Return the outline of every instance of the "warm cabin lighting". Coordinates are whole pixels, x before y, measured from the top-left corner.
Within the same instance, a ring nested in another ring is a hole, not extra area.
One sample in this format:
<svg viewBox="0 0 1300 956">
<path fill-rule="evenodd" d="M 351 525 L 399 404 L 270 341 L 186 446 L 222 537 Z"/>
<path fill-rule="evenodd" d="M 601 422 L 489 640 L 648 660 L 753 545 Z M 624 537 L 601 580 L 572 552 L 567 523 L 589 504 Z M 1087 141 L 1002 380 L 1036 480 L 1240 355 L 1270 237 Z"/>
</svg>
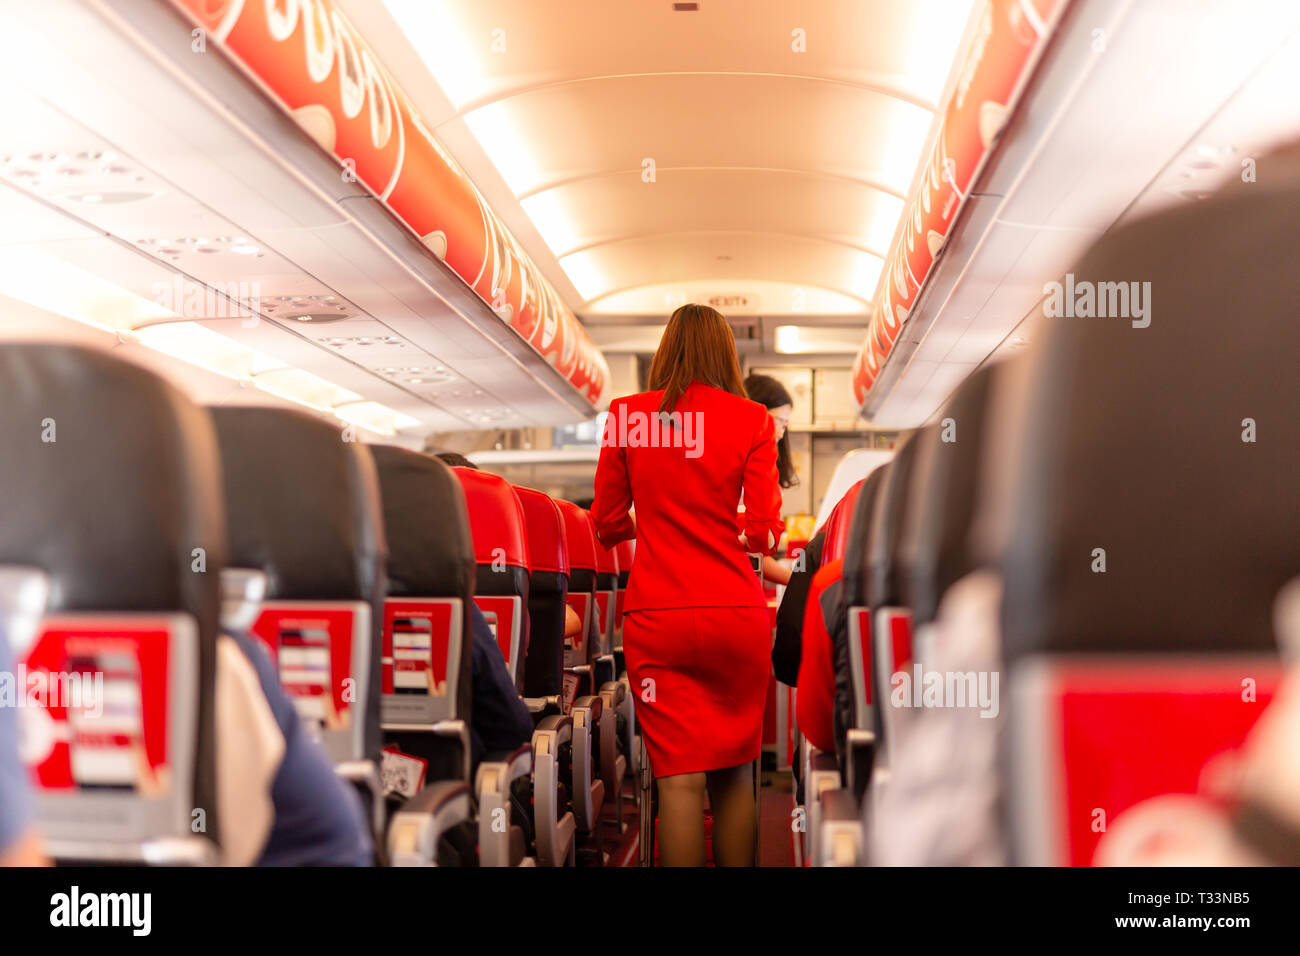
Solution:
<svg viewBox="0 0 1300 956">
<path fill-rule="evenodd" d="M 535 106 L 524 94 L 535 87 L 510 74 L 508 50 L 499 44 L 519 41 L 508 33 L 489 29 L 472 6 L 444 0 L 385 0 L 387 9 L 534 225 L 576 288 L 588 302 L 627 284 L 623 276 L 604 273 L 590 256 L 575 255 L 593 241 L 609 238 L 592 233 L 593 224 L 566 205 L 565 170 L 551 168 L 545 144 L 531 140 L 535 126 L 523 112 Z M 898 59 L 907 68 L 891 71 L 884 84 L 898 96 L 870 131 L 877 150 L 868 167 L 838 172 L 882 186 L 879 199 L 843 241 L 864 251 L 861 263 L 850 261 L 837 288 L 860 299 L 873 300 L 881 269 L 880 255 L 887 250 L 905 206 L 902 196 L 913 179 L 976 0 L 951 0 L 943 4 L 905 3 L 890 11 L 888 26 L 892 44 L 907 53 Z M 582 63 L 563 64 L 562 74 L 584 77 Z M 698 9 L 697 4 L 674 4 L 673 10 Z"/>
<path fill-rule="evenodd" d="M 775 352 L 786 354 L 802 352 L 800 345 L 800 327 L 792 325 L 777 326 L 774 333 Z"/>
<path fill-rule="evenodd" d="M 387 8 L 411 41 L 417 51 L 457 110 L 462 108 L 482 91 L 485 79 L 481 66 L 481 55 L 487 53 L 491 37 L 484 37 L 480 44 L 473 44 L 457 14 L 455 4 L 422 0 L 385 0 Z"/>
<path fill-rule="evenodd" d="M 323 412 L 332 412 L 335 406 L 347 402 L 362 401 L 362 396 L 300 369 L 286 367 L 269 370 L 253 377 L 254 384 L 260 389 L 269 393 Z"/>
<path fill-rule="evenodd" d="M 32 247 L 17 245 L 0 247 L 0 293 L 86 324 L 111 331 L 131 328 L 143 322 L 171 317 L 172 313 L 158 304 L 118 286 L 78 267 Z"/>
<path fill-rule="evenodd" d="M 418 421 L 306 371 L 298 369 L 198 323 L 182 320 L 159 304 L 39 250 L 21 246 L 0 247 L 0 293 L 33 306 L 118 335 L 120 340 L 140 345 L 237 382 L 249 383 L 265 393 L 325 414 L 336 415 L 335 406 L 347 403 L 361 403 L 368 406 L 351 418 L 337 417 L 380 434 L 392 436 L 397 429 L 419 425 Z"/>
<path fill-rule="evenodd" d="M 583 243 L 583 233 L 579 225 L 568 209 L 558 191 L 547 191 L 524 197 L 520 201 L 521 205 L 552 252 L 560 258 L 578 249 Z"/>
<path fill-rule="evenodd" d="M 856 326 L 807 326 L 783 325 L 774 329 L 774 351 L 784 354 L 855 354 L 861 343 L 861 329 Z"/>
<path fill-rule="evenodd" d="M 376 402 L 360 400 L 340 404 L 331 411 L 341 420 L 382 435 L 391 436 L 395 435 L 398 429 L 419 425 L 417 420 Z"/>
<path fill-rule="evenodd" d="M 138 329 L 133 332 L 141 344 L 177 359 L 232 379 L 253 378 L 268 371 L 288 368 L 284 363 L 251 349 L 225 336 L 192 322 L 170 322 Z"/>
<path fill-rule="evenodd" d="M 584 250 L 565 256 L 558 261 L 584 300 L 590 300 L 595 298 L 607 289 L 608 280 L 592 252 Z"/>
</svg>

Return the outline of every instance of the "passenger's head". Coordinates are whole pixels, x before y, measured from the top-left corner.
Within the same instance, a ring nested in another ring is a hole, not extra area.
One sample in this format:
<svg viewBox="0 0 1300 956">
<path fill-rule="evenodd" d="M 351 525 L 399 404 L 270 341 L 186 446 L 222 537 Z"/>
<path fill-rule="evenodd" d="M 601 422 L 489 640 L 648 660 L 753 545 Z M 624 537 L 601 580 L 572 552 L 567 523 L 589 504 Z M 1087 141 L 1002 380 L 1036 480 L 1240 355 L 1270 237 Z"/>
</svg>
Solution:
<svg viewBox="0 0 1300 956">
<path fill-rule="evenodd" d="M 439 459 L 450 467 L 465 467 L 478 470 L 478 466 L 462 454 L 454 451 L 440 451 L 433 453 L 433 456 Z"/>
<path fill-rule="evenodd" d="M 793 400 L 785 386 L 772 376 L 751 373 L 743 382 L 748 397 L 766 407 L 773 421 L 778 450 L 778 468 L 781 487 L 788 488 L 799 482 L 793 466 L 787 429 L 793 409 Z"/>
<path fill-rule="evenodd" d="M 783 384 L 773 377 L 754 373 L 748 376 L 743 383 L 748 398 L 765 406 L 773 420 L 776 439 L 780 440 L 784 437 L 793 409 L 793 399 Z"/>
<path fill-rule="evenodd" d="M 718 388 L 741 397 L 745 396 L 733 333 L 723 316 L 713 308 L 698 304 L 688 304 L 677 309 L 670 318 L 652 362 L 649 374 L 650 390 L 664 389 L 665 395 L 660 410 L 671 411 L 688 385 L 695 382 Z"/>
</svg>

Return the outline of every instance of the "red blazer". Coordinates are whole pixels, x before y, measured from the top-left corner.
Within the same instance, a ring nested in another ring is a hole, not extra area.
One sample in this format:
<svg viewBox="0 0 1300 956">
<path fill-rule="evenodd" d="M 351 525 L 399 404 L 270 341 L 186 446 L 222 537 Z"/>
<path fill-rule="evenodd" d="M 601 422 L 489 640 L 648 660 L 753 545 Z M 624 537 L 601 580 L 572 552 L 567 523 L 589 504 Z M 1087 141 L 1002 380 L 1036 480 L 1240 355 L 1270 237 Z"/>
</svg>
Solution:
<svg viewBox="0 0 1300 956">
<path fill-rule="evenodd" d="M 596 473 L 592 514 L 600 541 L 607 548 L 635 536 L 637 544 L 624 610 L 693 607 L 766 607 L 762 586 L 738 537 L 737 506 L 743 487 L 745 511 L 740 522 L 753 550 L 771 554 L 783 528 L 772 420 L 762 405 L 700 383 L 692 383 L 679 399 L 672 425 L 664 425 L 658 417 L 663 391 L 631 395 L 611 402 Z M 635 523 L 628 512 L 635 506 Z"/>
</svg>

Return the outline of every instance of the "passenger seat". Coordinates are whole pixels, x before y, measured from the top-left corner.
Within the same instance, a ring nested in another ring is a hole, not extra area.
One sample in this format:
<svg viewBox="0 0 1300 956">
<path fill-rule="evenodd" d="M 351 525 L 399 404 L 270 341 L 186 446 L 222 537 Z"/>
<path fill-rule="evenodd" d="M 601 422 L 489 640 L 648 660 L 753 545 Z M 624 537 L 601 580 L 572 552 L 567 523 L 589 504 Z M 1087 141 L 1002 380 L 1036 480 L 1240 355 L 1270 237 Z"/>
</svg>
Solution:
<svg viewBox="0 0 1300 956">
<path fill-rule="evenodd" d="M 286 409 L 228 406 L 211 409 L 221 455 L 229 560 L 223 575 L 224 626 L 261 642 L 306 731 L 319 740 L 341 776 L 355 786 L 363 797 L 374 836 L 382 837 L 385 813 L 380 775 L 379 674 L 379 622 L 385 585 L 386 553 L 374 467 L 364 445 L 342 441 L 341 431 L 305 413 Z"/>
<path fill-rule="evenodd" d="M 6 509 L 0 528 L 0 562 L 7 584 L 1 608 L 15 661 L 33 674 L 65 675 L 80 682 L 84 696 L 26 714 L 25 748 L 36 785 L 36 820 L 48 856 L 60 862 L 184 865 L 229 860 L 224 831 L 219 779 L 217 697 L 221 565 L 226 555 L 216 442 L 207 415 L 157 375 L 103 352 L 64 344 L 0 344 L 0 442 L 7 451 L 0 486 Z M 257 799 L 261 822 L 239 863 L 254 861 L 269 823 L 269 802 Z M 101 694 L 121 700 L 129 712 L 113 720 L 95 713 Z M 104 675 L 97 695 L 94 675 Z"/>
</svg>

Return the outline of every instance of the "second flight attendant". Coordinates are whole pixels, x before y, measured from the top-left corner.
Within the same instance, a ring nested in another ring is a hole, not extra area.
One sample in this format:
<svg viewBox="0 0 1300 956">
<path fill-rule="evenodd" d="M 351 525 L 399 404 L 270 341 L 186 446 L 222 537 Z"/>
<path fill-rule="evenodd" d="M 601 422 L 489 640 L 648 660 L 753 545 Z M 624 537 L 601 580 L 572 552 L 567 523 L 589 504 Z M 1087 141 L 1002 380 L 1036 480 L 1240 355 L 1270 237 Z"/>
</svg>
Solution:
<svg viewBox="0 0 1300 956">
<path fill-rule="evenodd" d="M 662 865 L 701 865 L 705 862 L 704 803 L 706 788 L 714 814 L 713 847 L 717 865 L 752 866 L 757 819 L 751 765 L 759 757 L 772 631 L 763 592 L 746 551 L 771 554 L 781 533 L 781 501 L 772 418 L 763 406 L 745 397 L 733 335 L 724 318 L 714 309 L 692 303 L 673 312 L 650 368 L 650 391 L 612 401 L 596 474 L 593 514 L 600 542 L 607 548 L 635 536 L 637 547 L 625 603 L 624 650 L 639 721 L 659 790 L 658 842 Z M 736 504 L 744 492 L 743 541 L 737 534 Z"/>
<path fill-rule="evenodd" d="M 777 449 L 777 463 L 780 487 L 785 490 L 799 483 L 793 463 L 788 428 L 793 409 L 793 399 L 783 384 L 777 378 L 752 372 L 743 382 L 747 397 L 763 405 L 772 418 Z M 791 569 L 781 564 L 772 555 L 763 558 L 763 575 L 766 580 L 781 585 L 788 585 L 791 578 Z"/>
</svg>

